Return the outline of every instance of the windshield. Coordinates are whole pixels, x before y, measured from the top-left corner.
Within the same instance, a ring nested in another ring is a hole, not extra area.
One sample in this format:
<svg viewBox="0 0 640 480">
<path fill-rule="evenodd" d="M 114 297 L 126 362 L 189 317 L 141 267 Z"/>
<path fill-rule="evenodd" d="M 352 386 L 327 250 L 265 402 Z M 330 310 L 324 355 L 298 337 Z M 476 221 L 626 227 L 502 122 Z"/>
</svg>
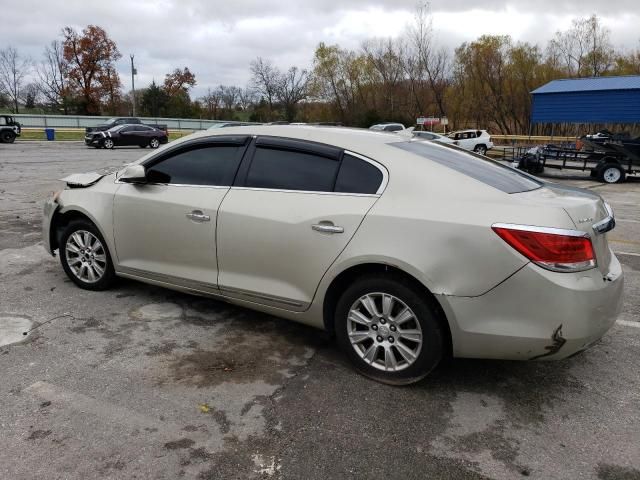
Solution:
<svg viewBox="0 0 640 480">
<path fill-rule="evenodd" d="M 119 126 L 112 127 L 107 130 L 107 131 L 111 132 L 115 132 L 123 128 L 128 125 L 117 125 Z"/>
<path fill-rule="evenodd" d="M 440 143 L 436 145 L 429 142 L 408 141 L 388 144 L 394 147 L 407 151 L 459 172 L 485 184 L 510 194 L 534 190 L 542 187 L 542 183 L 527 175 L 517 170 L 476 154 L 471 153 L 449 144 Z"/>
</svg>

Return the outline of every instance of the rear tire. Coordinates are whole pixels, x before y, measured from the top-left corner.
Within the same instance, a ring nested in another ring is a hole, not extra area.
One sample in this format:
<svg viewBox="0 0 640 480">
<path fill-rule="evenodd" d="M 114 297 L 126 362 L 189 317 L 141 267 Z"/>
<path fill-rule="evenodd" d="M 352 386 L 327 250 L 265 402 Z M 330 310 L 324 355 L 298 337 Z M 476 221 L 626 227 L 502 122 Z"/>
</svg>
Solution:
<svg viewBox="0 0 640 480">
<path fill-rule="evenodd" d="M 80 288 L 96 291 L 106 290 L 111 286 L 116 278 L 112 260 L 107 245 L 99 231 L 89 220 L 78 219 L 71 222 L 63 229 L 60 239 L 59 255 L 62 266 L 68 277 Z"/>
<path fill-rule="evenodd" d="M 607 163 L 600 167 L 598 174 L 598 179 L 602 182 L 611 184 L 624 182 L 626 176 L 623 167 L 616 163 Z"/>
<path fill-rule="evenodd" d="M 154 149 L 157 149 L 160 145 L 160 141 L 156 138 L 152 138 L 149 143 L 149 146 Z"/>
<path fill-rule="evenodd" d="M 0 140 L 4 143 L 14 143 L 16 136 L 15 132 L 14 132 L 10 130 L 7 130 L 0 133 Z"/>
<path fill-rule="evenodd" d="M 474 152 L 479 154 L 482 155 L 486 155 L 487 151 L 487 147 L 484 145 L 476 145 L 474 148 Z"/>
<path fill-rule="evenodd" d="M 335 331 L 338 344 L 358 372 L 379 382 L 392 385 L 405 385 L 419 381 L 436 367 L 444 356 L 443 334 L 437 317 L 436 310 L 424 293 L 402 278 L 388 275 L 373 275 L 358 279 L 343 293 L 337 304 L 335 314 Z"/>
</svg>

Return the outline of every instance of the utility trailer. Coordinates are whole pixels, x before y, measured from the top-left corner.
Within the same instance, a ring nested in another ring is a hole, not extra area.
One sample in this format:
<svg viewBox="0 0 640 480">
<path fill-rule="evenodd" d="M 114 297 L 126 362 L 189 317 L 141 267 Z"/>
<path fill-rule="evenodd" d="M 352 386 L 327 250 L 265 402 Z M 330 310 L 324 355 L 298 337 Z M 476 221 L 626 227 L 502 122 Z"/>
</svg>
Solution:
<svg viewBox="0 0 640 480">
<path fill-rule="evenodd" d="M 592 176 L 605 183 L 619 183 L 624 181 L 627 175 L 640 174 L 640 155 L 620 142 L 608 142 L 604 144 L 591 144 L 586 140 L 582 141 L 589 147 L 596 147 L 589 151 L 551 145 L 532 147 L 516 147 L 512 149 L 513 161 L 517 162 L 517 168 L 533 174 L 542 173 L 547 168 L 585 171 L 589 170 Z"/>
</svg>

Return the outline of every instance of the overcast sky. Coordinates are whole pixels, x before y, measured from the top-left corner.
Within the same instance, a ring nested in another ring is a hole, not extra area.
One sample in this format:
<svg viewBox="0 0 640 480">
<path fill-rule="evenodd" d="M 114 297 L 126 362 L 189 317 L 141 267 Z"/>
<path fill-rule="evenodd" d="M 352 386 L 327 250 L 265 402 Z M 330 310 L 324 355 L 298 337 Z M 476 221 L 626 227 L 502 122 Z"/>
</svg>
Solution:
<svg viewBox="0 0 640 480">
<path fill-rule="evenodd" d="M 124 55 L 117 65 L 126 88 L 130 89 L 129 54 L 134 53 L 138 70 L 135 87 L 146 86 L 153 78 L 161 82 L 165 73 L 176 67 L 188 66 L 196 75 L 198 85 L 194 92 L 196 96 L 219 84 L 245 85 L 249 79 L 249 62 L 259 56 L 271 60 L 283 69 L 294 64 L 309 68 L 315 46 L 322 41 L 356 49 L 365 38 L 400 36 L 412 20 L 417 2 L 397 0 L 153 0 L 122 0 L 94 1 L 78 0 L 50 1 L 16 0 L 0 14 L 0 49 L 12 44 L 22 53 L 40 60 L 44 45 L 59 37 L 61 28 L 68 25 L 80 29 L 88 24 L 96 24 L 105 29 Z M 559 29 L 566 29 L 576 16 L 586 16 L 596 13 L 610 30 L 613 43 L 618 48 L 634 49 L 640 47 L 638 0 L 481 0 L 432 1 L 431 8 L 438 41 L 452 48 L 467 40 L 472 40 L 483 34 L 509 34 L 515 39 L 543 44 Z"/>
</svg>

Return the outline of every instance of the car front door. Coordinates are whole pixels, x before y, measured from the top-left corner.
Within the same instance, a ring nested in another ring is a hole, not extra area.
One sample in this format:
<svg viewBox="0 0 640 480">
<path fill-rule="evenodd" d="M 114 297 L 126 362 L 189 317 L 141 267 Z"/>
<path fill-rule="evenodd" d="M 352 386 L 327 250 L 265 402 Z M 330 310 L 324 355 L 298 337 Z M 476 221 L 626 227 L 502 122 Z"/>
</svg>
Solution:
<svg viewBox="0 0 640 480">
<path fill-rule="evenodd" d="M 143 184 L 122 184 L 117 190 L 114 201 L 114 233 L 119 272 L 207 291 L 217 288 L 217 278 L 216 223 L 220 204 L 232 184 L 249 139 L 247 136 L 221 136 L 209 141 L 183 145 L 153 158 L 145 164 L 147 181 Z"/>
<path fill-rule="evenodd" d="M 299 312 L 309 307 L 321 278 L 353 236 L 367 212 L 373 206 L 386 182 L 386 170 L 376 163 L 333 147 L 295 140 L 259 137 L 251 147 L 240 170 L 235 184 L 224 199 L 219 212 L 217 238 L 219 265 L 219 283 L 221 291 L 229 296 Z"/>
</svg>

